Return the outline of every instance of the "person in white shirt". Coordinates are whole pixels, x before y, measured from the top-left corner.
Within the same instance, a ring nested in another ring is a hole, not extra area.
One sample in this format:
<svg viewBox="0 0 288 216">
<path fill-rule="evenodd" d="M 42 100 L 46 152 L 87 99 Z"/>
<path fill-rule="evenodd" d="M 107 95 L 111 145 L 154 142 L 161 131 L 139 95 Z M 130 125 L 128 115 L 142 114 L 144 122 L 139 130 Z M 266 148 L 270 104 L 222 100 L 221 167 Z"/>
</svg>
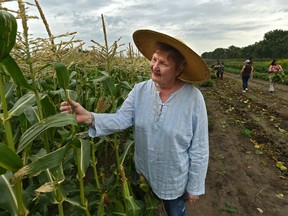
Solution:
<svg viewBox="0 0 288 216">
<path fill-rule="evenodd" d="M 185 201 L 195 202 L 205 191 L 205 180 L 207 172 L 209 154 L 208 125 L 207 112 L 204 99 L 198 88 L 194 87 L 191 83 L 207 81 L 210 77 L 210 71 L 204 61 L 197 54 L 181 41 L 161 33 L 149 30 L 138 30 L 133 35 L 134 42 L 139 50 L 150 62 L 151 79 L 140 83 L 136 84 L 119 110 L 115 114 L 89 112 L 78 103 L 70 99 L 70 105 L 66 102 L 61 103 L 60 111 L 70 113 L 75 112 L 77 121 L 89 125 L 89 133 L 90 137 L 102 136 L 133 127 L 135 143 L 135 152 L 134 156 L 137 174 L 145 176 L 154 193 L 163 201 L 166 212 L 170 216 L 186 216 Z"/>
</svg>

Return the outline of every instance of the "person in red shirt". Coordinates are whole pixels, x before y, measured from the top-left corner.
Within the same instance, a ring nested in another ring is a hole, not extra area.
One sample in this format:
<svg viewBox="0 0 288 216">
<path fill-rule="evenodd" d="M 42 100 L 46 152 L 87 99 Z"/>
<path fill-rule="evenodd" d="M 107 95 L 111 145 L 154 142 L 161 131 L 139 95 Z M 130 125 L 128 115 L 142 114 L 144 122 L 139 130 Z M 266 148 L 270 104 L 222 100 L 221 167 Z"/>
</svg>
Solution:
<svg viewBox="0 0 288 216">
<path fill-rule="evenodd" d="M 268 69 L 269 81 L 269 92 L 272 93 L 275 91 L 275 81 L 273 79 L 273 75 L 274 77 L 277 73 L 278 72 L 283 70 L 280 64 L 278 64 L 277 60 L 274 59 L 271 63 Z"/>
</svg>

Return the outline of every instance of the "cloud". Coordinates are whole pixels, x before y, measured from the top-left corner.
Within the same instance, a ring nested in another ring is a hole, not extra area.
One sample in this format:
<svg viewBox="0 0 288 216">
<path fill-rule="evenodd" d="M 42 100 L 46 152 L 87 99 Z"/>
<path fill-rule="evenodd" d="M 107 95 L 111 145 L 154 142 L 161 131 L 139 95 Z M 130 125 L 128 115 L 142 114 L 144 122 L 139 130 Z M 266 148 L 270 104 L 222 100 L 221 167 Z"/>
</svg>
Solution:
<svg viewBox="0 0 288 216">
<path fill-rule="evenodd" d="M 38 0 L 42 8 L 54 35 L 77 31 L 77 38 L 86 42 L 88 47 L 93 44 L 89 41 L 92 39 L 100 43 L 104 42 L 103 35 L 101 14 L 104 15 L 106 30 L 110 44 L 121 37 L 121 42 L 126 44 L 133 43 L 132 38 L 133 32 L 138 29 L 150 29 L 162 32 L 178 38 L 184 41 L 199 54 L 206 52 L 212 51 L 217 48 L 227 48 L 232 45 L 240 47 L 251 45 L 263 39 L 264 34 L 275 29 L 279 29 L 288 30 L 287 22 L 288 14 L 288 6 L 286 0 L 274 0 L 264 4 L 262 0 L 199 0 L 195 2 L 188 0 L 166 1 L 168 0 L 128 0 L 99 0 L 95 1 L 91 0 L 48 0 L 50 1 Z M 40 20 L 31 20 L 29 23 L 29 29 L 32 34 L 42 36 L 47 35 L 44 26 Z M 37 9 L 29 6 L 30 13 L 38 15 Z M 34 1 L 28 0 L 32 4 Z"/>
</svg>

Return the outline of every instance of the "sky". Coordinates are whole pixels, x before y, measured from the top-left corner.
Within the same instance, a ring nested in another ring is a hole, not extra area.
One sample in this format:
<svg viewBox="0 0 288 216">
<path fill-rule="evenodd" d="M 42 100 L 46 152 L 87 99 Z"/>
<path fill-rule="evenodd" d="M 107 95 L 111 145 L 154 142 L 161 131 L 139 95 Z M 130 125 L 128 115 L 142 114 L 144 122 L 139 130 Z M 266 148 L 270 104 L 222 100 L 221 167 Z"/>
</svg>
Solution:
<svg viewBox="0 0 288 216">
<path fill-rule="evenodd" d="M 115 41 L 121 38 L 119 42 L 127 48 L 129 43 L 133 44 L 132 33 L 139 29 L 148 29 L 161 32 L 177 38 L 183 41 L 192 49 L 200 55 L 205 52 L 211 52 L 218 48 L 227 48 L 231 46 L 244 47 L 251 45 L 262 40 L 265 33 L 277 29 L 288 30 L 288 0 L 272 0 L 268 1 L 258 0 L 169 0 L 62 0 L 38 0 L 48 22 L 53 35 L 58 35 L 70 32 L 77 32 L 75 39 L 84 40 L 86 49 L 93 45 L 92 40 L 104 45 L 104 40 L 101 16 L 103 14 L 105 22 L 108 41 L 110 45 Z M 41 19 L 31 19 L 28 21 L 29 33 L 33 37 L 48 37 L 45 27 Z M 41 17 L 35 6 L 31 5 L 27 5 L 27 11 L 29 15 Z M 2 6 L 12 9 L 17 7 L 17 2 L 11 2 L 3 3 Z M 32 0 L 27 0 L 25 2 L 34 3 Z M 18 28 L 21 32 L 21 23 Z"/>
</svg>

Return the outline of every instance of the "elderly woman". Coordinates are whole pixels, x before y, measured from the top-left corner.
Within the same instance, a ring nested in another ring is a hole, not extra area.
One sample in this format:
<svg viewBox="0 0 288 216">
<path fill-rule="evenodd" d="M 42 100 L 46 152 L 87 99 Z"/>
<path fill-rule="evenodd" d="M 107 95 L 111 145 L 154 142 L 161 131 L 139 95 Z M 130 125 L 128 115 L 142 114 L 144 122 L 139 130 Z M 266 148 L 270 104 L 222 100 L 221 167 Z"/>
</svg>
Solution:
<svg viewBox="0 0 288 216">
<path fill-rule="evenodd" d="M 72 113 L 71 105 L 76 113 L 77 121 L 89 125 L 89 135 L 93 137 L 105 135 L 120 131 L 132 126 L 134 130 L 135 148 L 135 163 L 137 173 L 144 176 L 148 181 L 154 193 L 163 201 L 166 212 L 170 216 L 186 215 L 185 201 L 195 202 L 205 191 L 205 181 L 207 170 L 209 153 L 208 138 L 208 124 L 206 107 L 202 93 L 195 87 L 190 82 L 202 82 L 208 80 L 210 76 L 210 72 L 206 64 L 197 54 L 181 41 L 161 33 L 149 30 L 138 30 L 133 35 L 134 42 L 141 53 L 150 60 L 151 79 L 135 85 L 120 109 L 114 114 L 104 114 L 92 113 L 86 110 L 78 103 L 70 100 L 71 107 L 66 102 L 62 102 L 60 110 L 64 112 Z"/>
</svg>

